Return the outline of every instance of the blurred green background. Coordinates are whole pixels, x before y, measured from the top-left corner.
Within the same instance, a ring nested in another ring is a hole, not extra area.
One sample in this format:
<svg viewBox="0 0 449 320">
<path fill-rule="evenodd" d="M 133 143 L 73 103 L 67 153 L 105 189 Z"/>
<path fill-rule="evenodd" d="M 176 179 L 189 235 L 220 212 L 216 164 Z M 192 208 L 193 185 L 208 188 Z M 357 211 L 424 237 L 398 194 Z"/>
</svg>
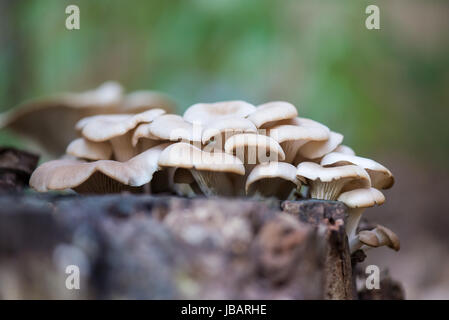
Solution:
<svg viewBox="0 0 449 320">
<path fill-rule="evenodd" d="M 380 152 L 401 152 L 439 164 L 446 164 L 449 159 L 449 131 L 446 125 L 449 113 L 449 39 L 448 35 L 449 5 L 446 1 L 321 1 L 215 0 L 130 1 L 110 0 L 36 0 L 2 1 L 0 17 L 2 27 L 0 33 L 0 111 L 10 109 L 25 99 L 62 91 L 80 91 L 95 87 L 106 80 L 118 80 L 129 90 L 148 88 L 168 93 L 177 101 L 180 113 L 192 103 L 233 99 L 243 99 L 256 104 L 277 99 L 289 101 L 298 106 L 300 114 L 323 122 L 345 135 L 345 143 L 354 147 L 357 152 L 370 155 Z M 81 30 L 68 31 L 65 27 L 65 7 L 70 4 L 78 4 L 81 12 Z M 381 7 L 381 30 L 365 29 L 365 6 L 374 3 Z M 3 134 L 1 142 L 7 143 L 12 136 Z"/>
<path fill-rule="evenodd" d="M 428 0 L 363 1 L 182 0 L 159 1 L 139 0 L 0 0 L 0 111 L 7 111 L 26 99 L 64 91 L 81 91 L 94 88 L 106 80 L 117 80 L 129 91 L 143 89 L 159 90 L 170 95 L 177 101 L 179 114 L 193 103 L 241 99 L 257 104 L 273 100 L 286 100 L 298 106 L 300 115 L 320 121 L 346 136 L 344 143 L 354 148 L 358 154 L 374 158 L 389 167 L 397 177 L 395 187 L 386 191 L 387 201 L 381 208 L 369 209 L 368 218 L 381 223 L 396 232 L 401 238 L 401 250 L 398 254 L 383 248 L 369 254 L 369 262 L 389 267 L 393 276 L 402 282 L 409 298 L 449 298 L 449 269 L 440 267 L 449 264 L 449 204 L 446 200 L 449 173 L 449 2 Z M 78 4 L 81 12 L 81 29 L 70 31 L 65 28 L 65 7 L 70 4 Z M 365 25 L 365 8 L 369 3 L 380 6 L 381 30 L 366 30 Z M 22 145 L 17 138 L 3 130 L 0 134 L 0 145 Z"/>
</svg>

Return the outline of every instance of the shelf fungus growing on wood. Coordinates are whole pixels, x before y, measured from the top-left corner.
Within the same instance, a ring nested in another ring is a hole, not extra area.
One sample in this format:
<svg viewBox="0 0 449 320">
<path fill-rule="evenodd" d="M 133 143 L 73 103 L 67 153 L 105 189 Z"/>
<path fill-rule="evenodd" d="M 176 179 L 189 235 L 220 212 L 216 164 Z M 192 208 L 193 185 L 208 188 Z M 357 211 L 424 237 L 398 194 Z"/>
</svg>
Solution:
<svg viewBox="0 0 449 320">
<path fill-rule="evenodd" d="M 66 148 L 66 157 L 42 164 L 33 174 L 30 181 L 31 186 L 38 191 L 73 189 L 81 193 L 105 193 L 126 191 L 137 192 L 167 192 L 184 196 L 215 196 L 287 199 L 294 200 L 298 197 L 342 202 L 347 206 L 349 215 L 346 221 L 346 231 L 352 251 L 369 246 L 374 247 L 390 239 L 390 246 L 397 248 L 395 237 L 380 227 L 371 231 L 357 232 L 358 224 L 363 211 L 369 207 L 382 204 L 386 199 L 378 189 L 389 189 L 394 183 L 394 177 L 386 167 L 375 161 L 355 155 L 355 151 L 343 143 L 344 135 L 333 131 L 323 124 L 314 120 L 298 116 L 298 110 L 294 105 L 281 101 L 269 102 L 256 106 L 243 101 L 228 101 L 213 103 L 200 103 L 189 106 L 182 116 L 168 113 L 167 108 L 154 105 L 164 105 L 163 96 L 146 92 L 135 92 L 124 97 L 110 89 L 111 103 L 122 103 L 121 112 L 88 115 L 77 122 L 73 131 L 78 134 Z M 88 103 L 90 93 L 82 99 L 84 105 L 95 104 L 95 99 Z"/>
</svg>

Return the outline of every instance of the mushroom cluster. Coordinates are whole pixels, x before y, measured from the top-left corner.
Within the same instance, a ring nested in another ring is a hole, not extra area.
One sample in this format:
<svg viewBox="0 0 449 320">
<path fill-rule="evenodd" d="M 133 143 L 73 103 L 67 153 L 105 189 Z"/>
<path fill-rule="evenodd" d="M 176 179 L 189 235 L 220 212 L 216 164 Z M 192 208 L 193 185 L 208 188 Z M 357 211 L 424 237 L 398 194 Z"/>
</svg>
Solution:
<svg viewBox="0 0 449 320">
<path fill-rule="evenodd" d="M 314 120 L 298 117 L 297 108 L 290 103 L 277 101 L 255 106 L 243 101 L 227 101 L 214 103 L 201 103 L 190 106 L 182 116 L 167 113 L 163 108 L 154 108 L 134 114 L 116 114 L 96 115 L 83 118 L 76 123 L 75 128 L 79 137 L 70 143 L 63 158 L 45 163 L 35 170 L 29 184 L 37 191 L 72 189 L 80 193 L 106 193 L 126 191 L 137 192 L 172 192 L 184 196 L 229 196 L 274 197 L 280 199 L 310 198 L 342 201 L 349 209 L 346 230 L 352 250 L 383 245 L 398 249 L 399 243 L 392 244 L 384 239 L 388 233 L 390 239 L 397 239 L 391 231 L 383 227 L 357 234 L 357 226 L 365 208 L 382 204 L 386 198 L 379 190 L 390 188 L 395 182 L 391 172 L 378 162 L 358 156 L 350 147 L 343 145 L 343 135 Z"/>
</svg>

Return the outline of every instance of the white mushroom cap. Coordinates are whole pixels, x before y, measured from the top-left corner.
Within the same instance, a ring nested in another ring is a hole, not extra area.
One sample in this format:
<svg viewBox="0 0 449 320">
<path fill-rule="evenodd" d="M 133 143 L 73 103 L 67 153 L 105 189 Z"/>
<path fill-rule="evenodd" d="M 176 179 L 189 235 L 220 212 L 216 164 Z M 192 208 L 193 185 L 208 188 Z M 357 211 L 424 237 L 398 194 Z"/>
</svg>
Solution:
<svg viewBox="0 0 449 320">
<path fill-rule="evenodd" d="M 323 157 L 321 161 L 321 166 L 332 167 L 350 164 L 354 164 L 364 168 L 368 173 L 370 175 L 371 181 L 373 187 L 379 189 L 387 189 L 391 187 L 394 183 L 394 178 L 391 172 L 385 167 L 379 163 L 373 160 L 353 155 L 336 152 L 332 152 Z"/>
<path fill-rule="evenodd" d="M 295 118 L 298 114 L 297 109 L 291 104 L 287 102 L 279 101 L 275 101 L 273 102 L 269 102 L 258 106 L 255 111 L 251 113 L 247 118 L 254 123 L 258 129 L 264 126 L 268 126 L 272 123 L 277 121 Z"/>
<path fill-rule="evenodd" d="M 371 182 L 368 173 L 361 167 L 354 165 L 327 168 L 313 162 L 302 162 L 297 167 L 297 178 L 310 186 L 311 197 L 317 199 L 332 200 L 336 200 L 340 194 L 340 193 L 358 188 L 365 188 L 369 187 Z"/>
<path fill-rule="evenodd" d="M 348 236 L 350 242 L 352 242 L 355 236 L 357 227 L 360 220 L 362 214 L 366 208 L 371 207 L 375 205 L 380 205 L 384 203 L 385 199 L 384 195 L 376 188 L 365 188 L 357 189 L 345 192 L 340 195 L 337 200 L 342 202 L 349 207 L 349 216 L 346 222 L 346 232 Z"/>
<path fill-rule="evenodd" d="M 175 104 L 173 100 L 166 95 L 162 93 L 154 91 L 144 90 L 140 90 L 129 93 L 124 97 L 121 109 L 125 113 L 129 112 L 133 113 L 142 112 L 151 109 L 155 108 L 159 108 L 163 109 L 167 112 L 173 112 L 175 108 Z"/>
<path fill-rule="evenodd" d="M 90 160 L 107 160 L 111 158 L 112 154 L 112 150 L 111 145 L 107 142 L 94 142 L 87 140 L 83 138 L 79 138 L 72 141 L 68 146 L 66 150 L 67 154 L 74 156 L 78 158 Z"/>
<path fill-rule="evenodd" d="M 315 159 L 320 158 L 332 151 L 339 145 L 343 142 L 343 135 L 339 133 L 331 131 L 328 140 L 322 141 L 312 141 L 307 143 L 299 149 L 298 154 L 307 159 Z"/>
<path fill-rule="evenodd" d="M 167 147 L 160 156 L 159 161 L 159 165 L 162 167 L 171 167 L 202 170 L 220 172 L 228 172 L 243 175 L 245 171 L 243 164 L 238 158 L 226 153 L 211 153 L 205 152 L 198 148 L 190 144 L 182 142 L 175 143 Z"/>
<path fill-rule="evenodd" d="M 106 141 L 118 136 L 124 135 L 125 134 L 136 127 L 140 123 L 147 123 L 152 121 L 159 116 L 165 113 L 165 111 L 161 109 L 150 109 L 150 110 L 137 114 L 125 114 L 103 115 L 99 115 L 81 119 L 76 125 L 76 129 L 81 131 L 82 135 L 86 138 L 92 141 Z"/>
<path fill-rule="evenodd" d="M 392 249 L 396 251 L 400 251 L 400 241 L 398 236 L 394 232 L 387 228 L 378 224 L 373 230 L 366 230 L 359 232 L 358 237 L 358 241 L 363 245 L 353 248 L 354 251 L 360 248 L 364 250 L 375 247 L 387 246 Z"/>
<path fill-rule="evenodd" d="M 344 145 L 340 145 L 332 152 L 337 152 L 350 155 L 356 155 L 355 151 L 351 148 L 348 146 Z"/>
<path fill-rule="evenodd" d="M 158 117 L 150 123 L 146 124 L 140 124 L 134 133 L 133 138 L 133 144 L 135 145 L 140 138 L 145 138 L 155 140 L 201 142 L 201 135 L 202 127 L 199 125 L 191 124 L 178 115 L 166 114 Z"/>
<path fill-rule="evenodd" d="M 191 106 L 185 111 L 183 116 L 186 121 L 193 123 L 195 122 L 204 125 L 213 121 L 230 117 L 240 117 L 244 118 L 251 113 L 257 108 L 253 105 L 243 101 L 224 101 L 226 102 L 208 103 L 201 103 L 195 104 Z"/>
<path fill-rule="evenodd" d="M 108 106 L 118 104 L 121 100 L 123 92 L 123 87 L 118 83 L 113 81 L 109 81 L 102 84 L 98 87 L 96 89 L 87 91 L 80 93 L 68 93 L 60 94 L 59 97 L 61 99 L 66 103 L 74 106 L 83 108 L 95 106 Z"/>
<path fill-rule="evenodd" d="M 295 158 L 298 151 L 303 145 L 311 141 L 323 141 L 329 139 L 329 131 L 319 126 L 307 126 L 285 125 L 277 125 L 265 130 L 268 136 L 276 140 L 280 144 L 286 155 L 286 162 L 292 162 Z"/>
<path fill-rule="evenodd" d="M 237 158 L 229 154 L 219 152 L 209 153 L 202 150 L 188 143 L 180 142 L 167 147 L 161 155 L 159 159 L 159 165 L 162 167 L 170 167 L 190 169 L 192 175 L 203 193 L 207 195 L 218 195 L 229 196 L 234 195 L 234 184 L 232 174 L 239 175 L 245 175 L 245 169 L 243 163 Z"/>
<path fill-rule="evenodd" d="M 219 144 L 219 148 L 223 149 L 226 139 L 237 133 L 257 133 L 257 129 L 253 123 L 247 119 L 238 117 L 231 117 L 217 120 L 211 122 L 206 125 L 202 134 L 202 143 L 204 144 L 213 142 L 215 144 Z"/>
<path fill-rule="evenodd" d="M 300 182 L 296 177 L 296 168 L 291 164 L 283 162 L 271 162 L 256 165 L 247 178 L 245 188 L 247 195 L 253 195 L 258 194 L 264 197 L 277 197 L 280 199 L 286 199 L 293 189 L 301 186 Z"/>
<path fill-rule="evenodd" d="M 38 167 L 33 173 L 30 179 L 30 186 L 40 192 L 45 192 L 51 190 L 58 190 L 73 189 L 81 193 L 103 193 L 116 192 L 129 189 L 128 186 L 137 187 L 141 186 L 151 181 L 154 173 L 159 169 L 157 163 L 159 156 L 166 145 L 159 145 L 142 153 L 135 157 L 125 162 L 120 162 L 109 160 L 102 160 L 91 162 L 69 159 L 55 160 L 47 162 Z"/>
<path fill-rule="evenodd" d="M 285 160 L 285 154 L 278 142 L 271 138 L 264 135 L 249 133 L 245 134 L 237 134 L 232 136 L 226 140 L 224 148 L 226 153 L 235 154 L 244 164 L 254 164 L 275 161 L 280 161 Z"/>
</svg>

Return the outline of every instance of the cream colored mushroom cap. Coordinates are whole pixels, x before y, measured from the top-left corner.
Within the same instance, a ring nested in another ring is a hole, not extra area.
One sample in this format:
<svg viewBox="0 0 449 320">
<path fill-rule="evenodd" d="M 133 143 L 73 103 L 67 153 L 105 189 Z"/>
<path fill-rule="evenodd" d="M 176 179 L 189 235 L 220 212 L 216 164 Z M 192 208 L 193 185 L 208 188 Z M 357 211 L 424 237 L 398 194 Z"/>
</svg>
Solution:
<svg viewBox="0 0 449 320">
<path fill-rule="evenodd" d="M 394 182 L 394 178 L 392 174 L 386 167 L 375 161 L 370 159 L 353 155 L 336 152 L 332 152 L 323 157 L 321 161 L 321 166 L 332 167 L 350 164 L 354 164 L 364 168 L 368 173 L 370 175 L 372 186 L 379 189 L 387 189 L 393 186 Z"/>
<path fill-rule="evenodd" d="M 316 163 L 312 162 L 301 162 L 297 167 L 297 173 L 296 171 L 297 178 L 306 183 L 305 179 L 311 180 L 313 181 L 318 179 L 323 182 L 328 182 L 348 178 L 352 178 L 359 181 L 361 185 L 368 187 L 370 186 L 370 178 L 367 172 L 362 168 L 358 166 L 354 165 L 349 165 L 337 167 L 323 167 Z"/>
<path fill-rule="evenodd" d="M 285 160 L 285 154 L 282 148 L 276 140 L 267 136 L 258 134 L 246 133 L 241 134 L 237 134 L 232 136 L 226 140 L 224 148 L 226 153 L 233 154 L 239 154 L 238 150 L 244 150 L 247 148 L 254 148 L 258 150 L 258 152 L 262 151 L 264 156 L 269 153 L 268 157 L 272 160 L 279 161 Z M 261 159 L 256 159 L 259 161 Z M 256 156 L 260 156 L 259 154 Z"/>
<path fill-rule="evenodd" d="M 396 251 L 400 251 L 400 241 L 398 236 L 394 232 L 387 228 L 378 224 L 373 230 L 366 230 L 359 232 L 358 237 L 359 241 L 364 244 L 370 247 L 374 247 L 387 246 L 392 249 Z"/>
<path fill-rule="evenodd" d="M 323 157 L 326 154 L 334 150 L 337 146 L 341 144 L 343 140 L 343 135 L 339 133 L 331 131 L 328 140 L 322 141 L 313 141 L 309 142 L 299 149 L 299 154 L 308 159 L 315 159 Z"/>
<path fill-rule="evenodd" d="M 162 140 L 177 141 L 181 140 L 201 142 L 201 133 L 202 129 L 200 125 L 193 125 L 185 120 L 181 116 L 172 114 L 167 114 L 158 117 L 152 122 L 148 126 L 149 138 L 154 137 L 158 138 Z"/>
<path fill-rule="evenodd" d="M 76 188 L 88 180 L 94 173 L 98 172 L 122 184 L 130 186 L 141 186 L 151 181 L 154 172 L 158 170 L 158 165 L 157 163 L 159 156 L 166 145 L 159 145 L 136 156 L 125 162 L 121 162 L 109 160 L 102 160 L 91 162 L 86 162 L 78 160 L 68 159 L 55 160 L 47 162 L 38 167 L 33 173 L 30 179 L 30 186 L 40 192 L 45 192 L 51 190 L 60 190 Z"/>
<path fill-rule="evenodd" d="M 245 169 L 241 160 L 234 156 L 226 153 L 216 152 L 212 153 L 206 152 L 190 144 L 182 142 L 178 142 L 167 147 L 161 154 L 158 162 L 161 167 L 171 167 L 202 170 L 206 171 L 227 172 L 244 175 Z"/>
<path fill-rule="evenodd" d="M 362 189 L 357 189 L 345 192 L 340 195 L 337 200 L 342 202 L 350 208 L 365 208 L 383 204 L 385 202 L 385 198 L 383 194 L 378 190 L 374 188 L 360 188 Z"/>
<path fill-rule="evenodd" d="M 135 128 L 139 123 L 152 121 L 159 116 L 165 113 L 163 109 L 156 108 L 137 114 L 127 114 L 99 115 L 81 119 L 76 125 L 76 129 L 81 131 L 81 134 L 86 138 L 90 140 L 99 142 L 108 140 L 112 138 L 126 134 L 129 131 Z"/>
<path fill-rule="evenodd" d="M 291 182 L 296 185 L 300 185 L 300 181 L 296 177 L 296 168 L 292 165 L 288 163 L 284 162 L 272 162 L 260 164 L 254 167 L 254 168 L 248 176 L 245 186 L 245 190 L 247 193 L 251 185 L 255 182 L 262 179 L 276 178 L 280 178 Z"/>
<path fill-rule="evenodd" d="M 267 135 L 275 140 L 279 143 L 290 141 L 300 140 L 311 141 L 321 141 L 329 139 L 329 132 L 320 127 L 316 126 L 309 126 L 281 125 L 277 125 L 267 130 Z"/>
<path fill-rule="evenodd" d="M 237 100 L 238 101 L 230 101 L 211 103 L 201 103 L 195 104 L 191 106 L 185 111 L 183 116 L 186 121 L 193 123 L 206 124 L 216 120 L 223 119 L 230 117 L 240 117 L 244 118 L 255 110 L 256 110 L 256 107 L 246 102 Z"/>
<path fill-rule="evenodd" d="M 228 117 L 230 118 L 220 119 L 211 122 L 206 125 L 202 134 L 202 141 L 205 145 L 211 138 L 223 133 L 228 133 L 232 134 L 237 133 L 257 133 L 257 129 L 253 123 L 247 119 L 239 117 Z"/>
<path fill-rule="evenodd" d="M 113 81 L 109 81 L 102 84 L 98 87 L 92 90 L 87 91 L 79 93 L 65 93 L 58 95 L 64 102 L 79 108 L 95 106 L 108 106 L 117 104 L 121 101 L 123 92 L 123 87 L 118 83 Z"/>
<path fill-rule="evenodd" d="M 250 114 L 247 118 L 255 124 L 257 128 L 260 128 L 266 124 L 268 124 L 271 122 L 283 120 L 290 119 L 297 117 L 298 113 L 296 108 L 291 104 L 287 102 L 281 101 L 276 101 L 272 102 L 269 102 L 258 106 L 255 111 Z"/>
<path fill-rule="evenodd" d="M 107 160 L 111 158 L 112 154 L 112 149 L 111 145 L 107 142 L 95 142 L 87 140 L 83 138 L 79 138 L 74 140 L 67 146 L 66 153 L 75 157 L 83 159 L 94 160 Z"/>
</svg>

